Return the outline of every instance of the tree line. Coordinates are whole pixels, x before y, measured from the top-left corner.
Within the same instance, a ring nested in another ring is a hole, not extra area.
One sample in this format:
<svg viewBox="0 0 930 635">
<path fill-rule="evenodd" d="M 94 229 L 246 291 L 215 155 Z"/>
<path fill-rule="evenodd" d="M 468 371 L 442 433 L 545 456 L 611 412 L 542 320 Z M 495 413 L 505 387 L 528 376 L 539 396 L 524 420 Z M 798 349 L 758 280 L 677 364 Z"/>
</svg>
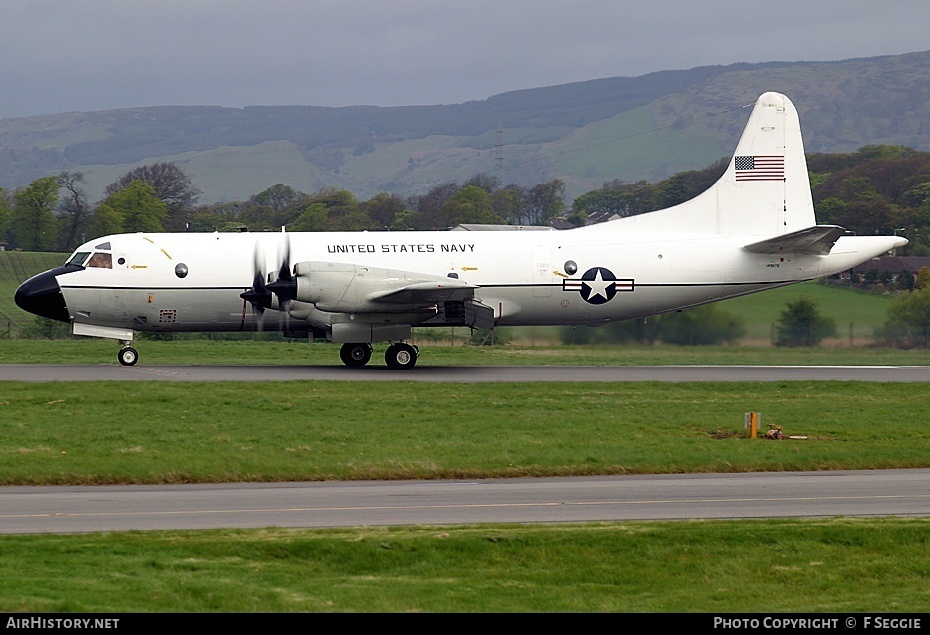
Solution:
<svg viewBox="0 0 930 635">
<path fill-rule="evenodd" d="M 290 231 L 390 231 L 447 229 L 462 224 L 544 225 L 565 212 L 564 184 L 560 179 L 527 187 L 511 184 L 502 187 L 497 178 L 481 173 L 462 183 L 444 183 L 419 196 L 405 197 L 383 192 L 366 201 L 359 201 L 351 191 L 329 187 L 307 194 L 284 184 L 276 184 L 246 200 L 197 206 L 200 193 L 186 173 L 174 163 L 161 162 L 132 169 L 106 188 L 106 198 L 92 205 L 88 201 L 82 173 L 65 171 L 56 176 L 43 177 L 11 192 L 0 189 L 0 240 L 10 247 L 31 251 L 69 251 L 89 239 L 105 235 L 129 232 L 149 232 L 276 231 L 285 226 Z"/>
</svg>

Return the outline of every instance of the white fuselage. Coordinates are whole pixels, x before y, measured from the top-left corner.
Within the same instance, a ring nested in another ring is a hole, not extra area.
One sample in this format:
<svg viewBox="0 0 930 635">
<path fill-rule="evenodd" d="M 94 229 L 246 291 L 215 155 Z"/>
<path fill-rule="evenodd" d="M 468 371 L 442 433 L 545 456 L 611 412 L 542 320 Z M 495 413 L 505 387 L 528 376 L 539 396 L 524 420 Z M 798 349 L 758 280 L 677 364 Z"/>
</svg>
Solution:
<svg viewBox="0 0 930 635">
<path fill-rule="evenodd" d="M 343 263 L 455 277 L 476 287 L 475 299 L 493 309 L 497 325 L 590 324 L 650 315 L 810 279 L 846 268 L 839 255 L 782 257 L 749 253 L 742 249 L 747 237 L 644 231 L 631 232 L 601 231 L 595 226 L 581 230 L 555 231 L 486 231 L 221 234 L 130 234 L 100 238 L 77 250 L 94 251 L 94 245 L 109 243 L 112 268 L 89 267 L 58 277 L 63 295 L 74 323 L 147 331 L 235 331 L 256 329 L 255 315 L 239 295 L 251 286 L 257 260 L 265 276 L 274 278 L 287 240 L 291 263 L 306 261 Z M 289 307 L 292 315 L 307 311 L 298 301 Z M 277 329 L 278 321 L 267 321 L 266 328 Z M 583 282 L 584 273 L 593 271 L 593 279 Z M 179 265 L 187 275 L 178 276 Z M 368 319 L 360 314 L 349 319 Z"/>
</svg>

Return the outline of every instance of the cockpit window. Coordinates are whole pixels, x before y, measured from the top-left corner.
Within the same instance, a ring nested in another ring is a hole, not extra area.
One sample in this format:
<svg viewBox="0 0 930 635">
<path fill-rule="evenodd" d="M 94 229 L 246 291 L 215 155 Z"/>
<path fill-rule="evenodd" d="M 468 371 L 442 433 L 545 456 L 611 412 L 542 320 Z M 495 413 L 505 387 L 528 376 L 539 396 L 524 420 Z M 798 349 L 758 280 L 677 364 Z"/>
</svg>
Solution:
<svg viewBox="0 0 930 635">
<path fill-rule="evenodd" d="M 111 254 L 99 252 L 95 252 L 87 263 L 87 267 L 102 268 L 112 268 L 112 258 Z"/>
<path fill-rule="evenodd" d="M 79 251 L 74 253 L 71 257 L 66 263 L 66 265 L 73 265 L 82 266 L 87 258 L 90 254 L 90 252 L 81 252 Z"/>
</svg>

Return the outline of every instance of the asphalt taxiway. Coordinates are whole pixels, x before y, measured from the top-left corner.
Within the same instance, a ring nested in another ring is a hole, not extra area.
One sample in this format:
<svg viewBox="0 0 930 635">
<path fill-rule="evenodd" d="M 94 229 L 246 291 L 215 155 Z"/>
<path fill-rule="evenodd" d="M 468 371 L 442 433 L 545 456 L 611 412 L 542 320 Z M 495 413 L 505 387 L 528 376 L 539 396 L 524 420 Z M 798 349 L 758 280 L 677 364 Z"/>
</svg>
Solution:
<svg viewBox="0 0 930 635">
<path fill-rule="evenodd" d="M 903 470 L 606 476 L 562 478 L 528 478 L 446 481 L 392 481 L 121 486 L 0 487 L 0 534 L 59 533 L 141 530 L 187 530 L 219 528 L 391 526 L 412 525 L 442 526 L 481 523 L 568 523 L 588 521 L 607 521 L 859 516 L 930 516 L 930 469 L 907 469 Z"/>
</svg>

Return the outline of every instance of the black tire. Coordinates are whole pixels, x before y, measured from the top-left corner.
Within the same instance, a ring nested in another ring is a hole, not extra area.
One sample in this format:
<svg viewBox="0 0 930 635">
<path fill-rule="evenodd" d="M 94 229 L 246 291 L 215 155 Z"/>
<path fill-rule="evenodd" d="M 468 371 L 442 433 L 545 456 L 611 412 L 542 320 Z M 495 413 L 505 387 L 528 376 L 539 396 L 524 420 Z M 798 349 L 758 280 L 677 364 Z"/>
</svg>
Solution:
<svg viewBox="0 0 930 635">
<path fill-rule="evenodd" d="M 134 366 L 138 360 L 138 353 L 133 347 L 123 347 L 118 354 L 118 360 L 121 365 L 126 366 Z"/>
<path fill-rule="evenodd" d="M 341 361 L 348 367 L 353 368 L 359 368 L 363 367 L 370 361 L 372 354 L 372 346 L 368 343 L 346 343 L 341 347 L 340 354 Z"/>
<path fill-rule="evenodd" d="M 385 360 L 388 367 L 393 370 L 410 370 L 416 365 L 418 357 L 417 350 L 411 345 L 404 343 L 397 343 L 388 347 L 385 356 Z"/>
</svg>

